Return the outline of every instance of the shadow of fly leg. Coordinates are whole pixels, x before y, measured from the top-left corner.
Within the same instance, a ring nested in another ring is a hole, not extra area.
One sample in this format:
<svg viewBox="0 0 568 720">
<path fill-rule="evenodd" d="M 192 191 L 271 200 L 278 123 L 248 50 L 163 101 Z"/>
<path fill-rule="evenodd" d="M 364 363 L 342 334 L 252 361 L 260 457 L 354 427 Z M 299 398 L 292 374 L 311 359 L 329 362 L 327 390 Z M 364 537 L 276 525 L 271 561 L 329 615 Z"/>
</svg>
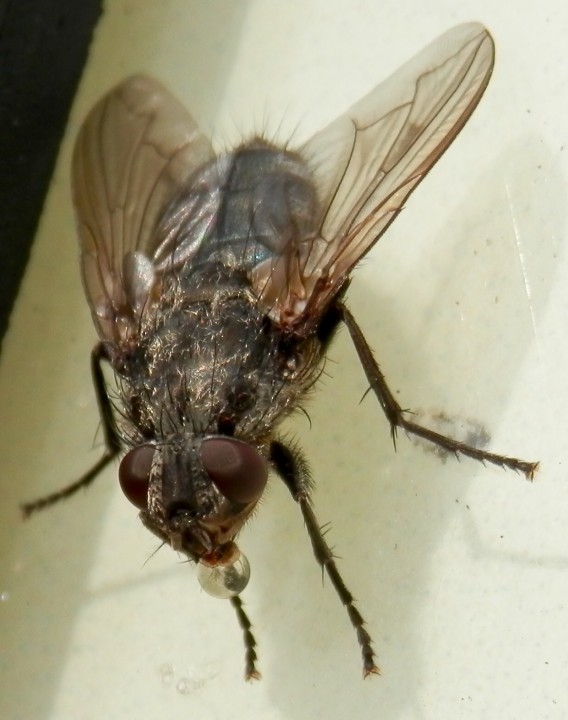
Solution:
<svg viewBox="0 0 568 720">
<path fill-rule="evenodd" d="M 346 586 L 336 565 L 333 553 L 325 540 L 311 505 L 310 495 L 311 481 L 306 461 L 296 448 L 290 449 L 277 440 L 270 445 L 270 459 L 277 472 L 288 488 L 295 501 L 299 504 L 312 545 L 314 554 L 318 563 L 327 574 L 335 590 L 346 609 L 351 622 L 356 632 L 362 655 L 364 677 L 381 673 L 374 660 L 375 655 L 371 638 L 365 627 L 365 622 L 355 604 L 353 596 Z"/>
<path fill-rule="evenodd" d="M 51 506 L 73 495 L 81 489 L 90 485 L 99 474 L 118 454 L 120 450 L 120 443 L 112 410 L 112 406 L 108 394 L 102 369 L 102 362 L 109 359 L 103 343 L 98 343 L 94 348 L 91 354 L 91 372 L 105 440 L 105 452 L 98 462 L 76 481 L 54 493 L 20 505 L 25 519 L 34 513 Z"/>
<path fill-rule="evenodd" d="M 463 455 L 484 463 L 489 463 L 523 473 L 527 479 L 532 480 L 539 464 L 538 462 L 529 462 L 506 456 L 491 453 L 443 435 L 407 419 L 404 411 L 395 399 L 388 387 L 386 381 L 362 332 L 351 313 L 342 302 L 338 302 L 337 306 L 343 322 L 347 327 L 368 381 L 380 404 L 390 424 L 392 438 L 395 443 L 397 429 L 400 428 L 411 434 L 421 438 L 436 445 L 457 457 Z"/>
</svg>

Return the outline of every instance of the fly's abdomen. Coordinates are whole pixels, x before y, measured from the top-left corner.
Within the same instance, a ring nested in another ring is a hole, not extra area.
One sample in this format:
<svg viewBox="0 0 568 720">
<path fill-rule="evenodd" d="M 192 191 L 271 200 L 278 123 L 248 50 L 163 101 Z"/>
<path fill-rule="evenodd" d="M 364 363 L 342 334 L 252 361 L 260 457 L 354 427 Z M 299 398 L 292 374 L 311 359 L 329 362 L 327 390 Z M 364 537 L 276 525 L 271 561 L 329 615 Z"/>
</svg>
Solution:
<svg viewBox="0 0 568 720">
<path fill-rule="evenodd" d="M 288 249 L 292 237 L 299 239 L 313 237 L 317 202 L 316 194 L 310 172 L 303 159 L 297 154 L 275 147 L 259 138 L 229 154 L 218 157 L 195 172 L 164 213 L 156 234 L 161 240 L 154 261 L 157 268 L 165 272 L 184 272 L 182 268 L 190 266 L 192 275 L 197 278 L 204 266 L 217 262 L 236 271 L 246 272 L 249 277 L 254 268 L 262 263 L 274 264 Z"/>
</svg>

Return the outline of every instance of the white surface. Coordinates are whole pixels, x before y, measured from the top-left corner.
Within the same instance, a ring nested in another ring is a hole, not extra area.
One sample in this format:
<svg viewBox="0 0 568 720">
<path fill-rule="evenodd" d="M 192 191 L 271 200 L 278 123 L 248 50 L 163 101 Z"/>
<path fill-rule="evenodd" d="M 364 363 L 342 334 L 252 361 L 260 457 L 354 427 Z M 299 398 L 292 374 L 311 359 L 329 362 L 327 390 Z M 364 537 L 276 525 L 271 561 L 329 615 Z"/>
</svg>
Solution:
<svg viewBox="0 0 568 720">
<path fill-rule="evenodd" d="M 112 0 L 98 29 L 0 366 L 2 489 L 0 604 L 1 670 L 0 716 L 4 719 L 219 718 L 500 718 L 565 718 L 568 714 L 568 577 L 567 488 L 564 460 L 568 431 L 566 400 L 568 264 L 565 250 L 568 90 L 566 5 L 548 0 L 530 4 L 471 2 L 363 1 L 213 2 Z M 119 491 L 114 467 L 87 493 L 23 524 L 17 504 L 67 484 L 99 456 L 101 435 L 89 453 L 98 421 L 87 361 L 95 337 L 80 285 L 68 184 L 70 148 L 81 118 L 100 94 L 129 73 L 144 70 L 162 79 L 218 139 L 265 127 L 305 139 L 435 37 L 459 21 L 484 21 L 497 39 L 497 67 L 487 93 L 467 127 L 357 273 L 350 292 L 351 305 L 403 405 L 480 421 L 491 432 L 493 449 L 543 461 L 537 484 L 469 461 L 443 463 L 402 437 L 395 455 L 381 411 L 370 396 L 358 406 L 366 382 L 344 332 L 332 352 L 331 373 L 310 405 L 313 430 L 301 416 L 292 424 L 312 463 L 317 484 L 316 509 L 321 522 L 332 521 L 331 541 L 374 638 L 383 676 L 362 682 L 358 647 L 345 614 L 328 583 L 323 587 L 298 510 L 275 481 L 259 515 L 242 534 L 242 546 L 252 563 L 253 577 L 244 597 L 258 639 L 262 682 L 244 684 L 241 634 L 229 605 L 203 595 L 191 570 L 166 549 L 152 557 L 156 545 Z"/>
</svg>

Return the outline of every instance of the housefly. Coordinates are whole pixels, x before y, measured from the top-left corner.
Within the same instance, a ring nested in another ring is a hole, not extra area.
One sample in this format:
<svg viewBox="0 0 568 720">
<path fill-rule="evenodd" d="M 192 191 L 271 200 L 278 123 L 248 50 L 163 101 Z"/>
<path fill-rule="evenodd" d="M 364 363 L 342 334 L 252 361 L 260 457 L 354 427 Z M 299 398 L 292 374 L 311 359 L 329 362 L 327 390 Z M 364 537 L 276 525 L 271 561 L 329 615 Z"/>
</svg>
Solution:
<svg viewBox="0 0 568 720">
<path fill-rule="evenodd" d="M 487 87 L 494 63 L 494 45 L 489 32 L 477 23 L 452 28 L 304 145 L 294 150 L 257 137 L 219 156 L 188 113 L 157 80 L 142 76 L 131 77 L 106 94 L 91 111 L 78 134 L 72 165 L 72 189 L 78 224 L 82 279 L 99 340 L 91 355 L 91 367 L 107 449 L 91 471 L 63 490 L 24 506 L 26 516 L 84 488 L 120 453 L 119 480 L 126 497 L 139 509 L 141 522 L 163 542 L 199 565 L 202 585 L 212 594 L 230 598 L 244 633 L 247 678 L 258 677 L 256 643 L 239 595 L 248 580 L 248 563 L 236 544 L 236 537 L 262 497 L 271 470 L 282 479 L 302 512 L 317 562 L 324 568 L 354 627 L 362 656 L 364 676 L 378 672 L 372 641 L 316 519 L 310 499 L 312 483 L 305 456 L 278 436 L 280 422 L 298 407 L 319 378 L 329 346 L 341 322 L 347 327 L 365 374 L 387 418 L 393 440 L 400 429 L 445 451 L 520 471 L 531 479 L 538 465 L 472 447 L 414 422 L 397 402 L 344 298 L 351 272 L 399 213 L 405 201 L 460 131 Z M 107 362 L 115 373 L 117 398 L 111 397 L 102 369 Z"/>
</svg>

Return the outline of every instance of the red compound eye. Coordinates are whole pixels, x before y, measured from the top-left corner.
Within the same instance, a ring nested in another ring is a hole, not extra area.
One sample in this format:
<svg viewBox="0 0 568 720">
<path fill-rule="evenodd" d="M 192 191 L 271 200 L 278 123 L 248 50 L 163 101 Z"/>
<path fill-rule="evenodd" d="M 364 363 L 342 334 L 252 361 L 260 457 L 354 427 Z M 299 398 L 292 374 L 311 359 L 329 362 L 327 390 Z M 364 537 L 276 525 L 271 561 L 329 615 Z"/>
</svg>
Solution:
<svg viewBox="0 0 568 720">
<path fill-rule="evenodd" d="M 202 463 L 204 468 L 215 485 L 225 498 L 233 502 L 246 504 L 258 499 L 266 486 L 268 475 L 268 470 L 266 462 L 255 448 L 243 442 L 233 438 L 219 437 L 206 438 L 202 443 L 200 451 Z"/>
<path fill-rule="evenodd" d="M 148 505 L 147 500 L 151 467 L 155 448 L 150 445 L 142 445 L 131 450 L 125 455 L 120 464 L 119 469 L 119 480 L 121 488 L 126 497 L 133 505 L 142 510 L 146 510 Z"/>
</svg>

